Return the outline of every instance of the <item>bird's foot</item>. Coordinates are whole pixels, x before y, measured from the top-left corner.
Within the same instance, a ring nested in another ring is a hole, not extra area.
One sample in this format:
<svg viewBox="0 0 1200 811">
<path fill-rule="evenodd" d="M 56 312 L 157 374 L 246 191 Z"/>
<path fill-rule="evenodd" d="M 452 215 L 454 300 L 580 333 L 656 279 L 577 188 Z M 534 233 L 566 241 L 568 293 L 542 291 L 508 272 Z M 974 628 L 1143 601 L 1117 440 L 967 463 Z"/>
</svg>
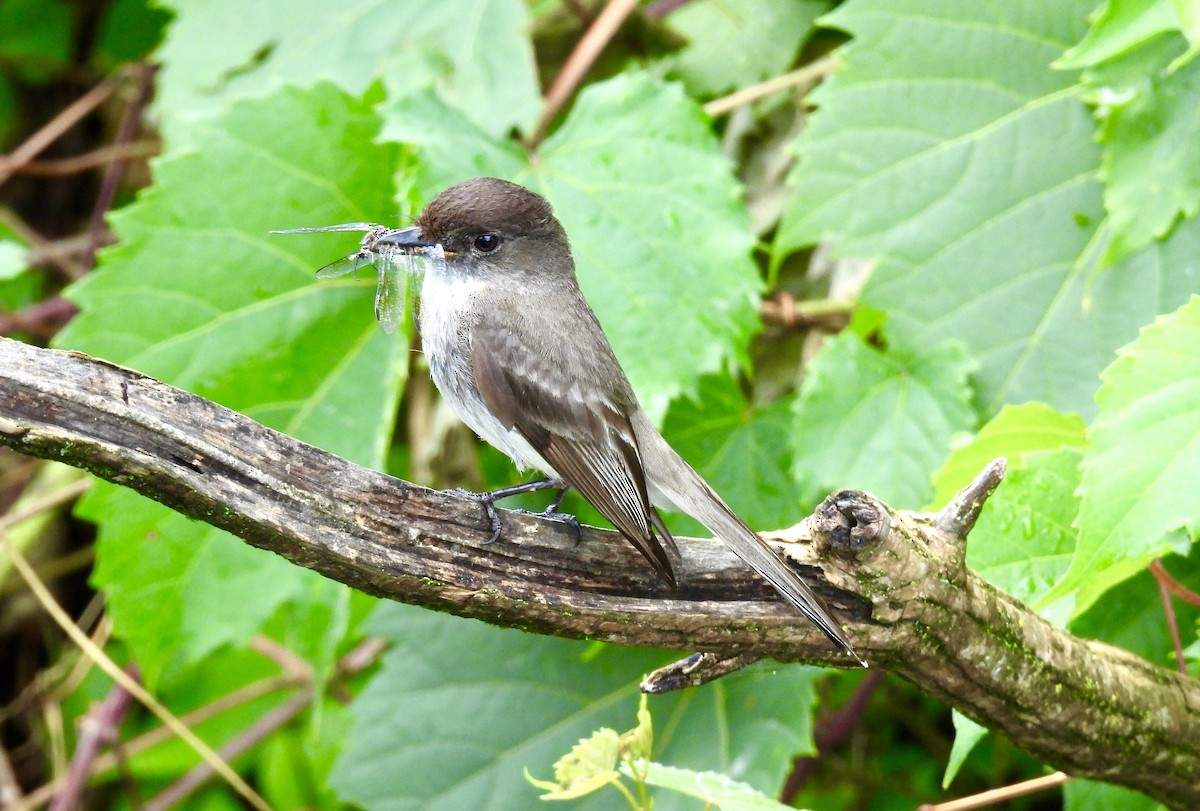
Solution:
<svg viewBox="0 0 1200 811">
<path fill-rule="evenodd" d="M 517 495 L 554 488 L 560 490 L 545 512 L 532 514 L 570 523 L 574 528 L 578 542 L 583 536 L 578 520 L 572 515 L 556 512 L 567 490 L 553 479 L 547 478 L 518 485 L 480 493 L 459 488 L 452 488 L 446 492 L 478 502 L 483 505 L 493 533 L 483 545 L 489 545 L 499 540 L 502 534 L 502 524 L 495 506 L 495 501 Z"/>
<path fill-rule="evenodd" d="M 446 492 L 475 501 L 483 505 L 486 517 L 489 521 L 492 531 L 491 535 L 484 545 L 489 545 L 499 540 L 502 533 L 502 526 L 500 518 L 494 504 L 495 498 L 492 492 L 479 493 L 461 488 L 451 488 Z"/>
<path fill-rule="evenodd" d="M 573 531 L 576 547 L 581 542 L 583 537 L 581 524 L 578 519 L 574 514 L 561 512 L 551 508 L 539 513 L 535 514 L 558 522 L 566 525 Z"/>
</svg>

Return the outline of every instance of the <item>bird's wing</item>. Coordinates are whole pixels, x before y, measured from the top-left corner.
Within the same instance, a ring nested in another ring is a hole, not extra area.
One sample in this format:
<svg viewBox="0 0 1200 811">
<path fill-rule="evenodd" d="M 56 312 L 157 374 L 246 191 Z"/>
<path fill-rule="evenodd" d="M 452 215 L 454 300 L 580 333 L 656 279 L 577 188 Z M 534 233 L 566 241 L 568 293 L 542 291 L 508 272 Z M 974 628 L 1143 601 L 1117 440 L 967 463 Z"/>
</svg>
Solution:
<svg viewBox="0 0 1200 811">
<path fill-rule="evenodd" d="M 674 548 L 674 542 L 650 504 L 641 458 L 628 414 L 637 404 L 606 383 L 602 375 L 589 380 L 586 369 L 560 368 L 559 357 L 532 351 L 528 340 L 520 334 L 521 325 L 485 316 L 471 326 L 471 362 L 476 384 L 487 406 L 506 428 L 517 431 L 556 471 L 565 484 L 577 490 L 643 554 L 659 575 L 674 586 L 675 577 L 667 553 L 651 528 L 658 527 L 665 543 Z M 618 366 L 614 371 L 624 379 Z"/>
</svg>

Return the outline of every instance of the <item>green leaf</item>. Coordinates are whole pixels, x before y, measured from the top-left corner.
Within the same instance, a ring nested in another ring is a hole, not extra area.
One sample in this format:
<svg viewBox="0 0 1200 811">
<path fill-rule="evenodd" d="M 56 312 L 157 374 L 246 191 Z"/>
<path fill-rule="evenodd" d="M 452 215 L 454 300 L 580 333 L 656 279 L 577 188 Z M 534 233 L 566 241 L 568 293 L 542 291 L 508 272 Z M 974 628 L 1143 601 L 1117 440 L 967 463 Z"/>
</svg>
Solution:
<svg viewBox="0 0 1200 811">
<path fill-rule="evenodd" d="M 1018 463 L 1009 466 L 1004 484 L 988 501 L 967 543 L 967 564 L 987 580 L 1023 602 L 1032 606 L 1057 625 L 1065 625 L 1072 607 L 1069 601 L 1045 600 L 1069 568 L 1078 541 L 1072 524 L 1079 512 L 1079 500 L 1076 493 L 1079 483 L 1078 467 L 1084 453 L 1076 447 L 1064 447 L 1054 451 L 1034 451 L 1023 454 Z"/>
<path fill-rule="evenodd" d="M 658 702 L 650 704 L 656 720 L 655 760 L 693 769 L 715 771 L 766 792 L 777 793 L 792 768 L 794 757 L 814 754 L 813 717 L 817 703 L 817 684 L 829 671 L 812 667 L 762 665 L 706 685 L 694 694 L 689 691 L 671 715 L 663 711 Z"/>
<path fill-rule="evenodd" d="M 28 267 L 26 260 L 27 248 L 20 243 L 13 240 L 0 239 L 0 281 L 8 281 L 14 279 L 25 271 Z"/>
<path fill-rule="evenodd" d="M 355 721 L 330 778 L 341 799 L 372 811 L 411 809 L 505 809 L 530 807 L 535 795 L 522 776 L 523 769 L 542 774 L 575 742 L 601 728 L 626 729 L 638 705 L 637 681 L 642 674 L 675 658 L 669 653 L 604 645 L 595 657 L 580 643 L 489 627 L 481 623 L 394 604 L 380 604 L 369 630 L 393 642 L 379 670 L 351 708 Z M 811 750 L 810 724 L 814 695 L 812 683 L 822 670 L 790 666 L 774 672 L 760 668 L 682 693 L 652 698 L 649 706 L 655 720 L 655 757 L 690 768 L 727 771 L 769 791 L 777 790 L 795 754 Z M 659 811 L 690 806 L 659 801 Z M 584 808 L 612 807 L 587 801 Z"/>
<path fill-rule="evenodd" d="M 181 715 L 222 699 L 245 685 L 278 676 L 279 665 L 256 651 L 225 649 L 212 653 L 203 669 L 195 668 L 170 674 L 155 684 L 156 696 L 175 712 Z M 220 746 L 245 730 L 291 697 L 288 690 L 277 690 L 230 707 L 194 726 L 198 735 L 215 746 Z M 141 783 L 166 783 L 197 764 L 196 752 L 175 736 L 160 744 L 129 756 L 127 771 Z M 126 720 L 130 735 L 144 733 L 162 726 L 156 719 L 139 714 Z M 125 767 L 119 767 L 112 776 L 124 780 Z M 255 757 L 242 755 L 242 762 Z"/>
<path fill-rule="evenodd" d="M 666 25 L 688 39 L 688 45 L 664 61 L 671 71 L 679 76 L 694 95 L 715 95 L 762 81 L 788 70 L 813 29 L 813 23 L 829 6 L 824 0 L 741 0 L 735 3 L 728 0 L 703 0 L 688 3 L 666 17 Z"/>
<path fill-rule="evenodd" d="M 972 366 L 958 346 L 948 346 L 926 353 L 885 354 L 866 345 L 857 335 L 847 332 L 832 338 L 810 365 L 797 401 L 792 441 L 795 458 L 794 471 L 804 503 L 814 503 L 830 490 L 848 487 L 865 490 L 893 504 L 915 508 L 928 502 L 931 494 L 930 475 L 947 457 L 953 433 L 973 427 L 976 418 L 970 404 L 971 393 L 966 378 Z"/>
<path fill-rule="evenodd" d="M 1020 457 L 1031 451 L 1054 450 L 1065 447 L 1086 449 L 1085 424 L 1077 414 L 1061 414 L 1043 403 L 1032 402 L 1016 406 L 1006 405 L 967 442 L 958 441 L 948 461 L 933 477 L 935 493 L 932 502 L 932 509 L 940 509 L 960 490 L 974 480 L 984 467 L 996 458 L 1008 457 L 1011 463 L 1020 463 Z"/>
<path fill-rule="evenodd" d="M 701 374 L 727 369 L 759 325 L 754 302 L 763 285 L 750 255 L 753 239 L 740 188 L 700 108 L 677 85 L 658 82 L 640 74 L 625 74 L 584 88 L 562 126 L 542 145 L 533 164 L 510 144 L 498 142 L 428 96 L 386 106 L 384 137 L 415 145 L 424 160 L 418 186 L 426 200 L 453 182 L 481 175 L 495 175 L 526 185 L 549 199 L 571 239 L 580 283 L 648 413 L 660 421 L 670 402 L 681 394 L 694 394 Z"/>
<path fill-rule="evenodd" d="M 940 505 L 971 480 L 982 467 L 1000 455 L 1009 458 L 1005 480 L 986 503 L 967 543 L 967 564 L 979 574 L 1018 599 L 1035 607 L 1068 569 L 1077 542 L 1073 525 L 1078 513 L 1078 466 L 1087 445 L 1084 422 L 1076 415 L 1061 415 L 1039 402 L 1006 408 L 979 431 L 970 443 L 958 446 L 934 480 L 938 493 L 933 502 Z M 1061 625 L 1066 622 L 1069 603 L 1041 604 L 1042 614 Z"/>
<path fill-rule="evenodd" d="M 1102 601 L 1096 602 L 1071 621 L 1069 628 L 1074 635 L 1087 639 L 1097 639 L 1123 648 L 1167 668 L 1175 668 L 1174 650 L 1168 623 L 1164 621 L 1162 598 L 1154 576 L 1143 568 L 1130 578 L 1106 590 Z M 1176 565 L 1168 565 L 1171 574 L 1186 587 L 1195 591 L 1200 589 L 1200 573 L 1195 566 L 1188 568 Z M 1173 557 L 1169 564 L 1183 563 L 1183 559 Z"/>
<path fill-rule="evenodd" d="M 1200 533 L 1200 508 L 1194 496 L 1200 486 L 1200 361 L 1200 295 L 1143 330 L 1135 342 L 1119 351 L 1117 360 L 1102 374 L 1103 384 L 1096 398 L 1101 412 L 1090 430 L 1091 449 L 1083 461 L 1081 487 L 1082 503 L 1078 522 L 1080 534 L 1076 558 L 1053 596 L 1062 596 L 1086 583 L 1091 600 L 1148 560 L 1171 549 L 1170 537 L 1184 530 L 1192 540 Z"/>
<path fill-rule="evenodd" d="M 757 411 L 751 409 L 736 382 L 728 375 L 709 375 L 700 380 L 698 399 L 683 398 L 672 403 L 663 426 L 663 433 L 672 447 L 682 455 L 750 526 L 762 529 L 789 526 L 801 517 L 792 467 L 791 447 L 786 438 L 792 430 L 792 398 L 787 398 Z M 672 524 L 682 534 L 702 532 L 699 523 L 688 518 Z"/>
<path fill-rule="evenodd" d="M 330 3 L 319 0 L 268 0 L 248 4 L 233 0 L 166 0 L 175 15 L 158 57 L 164 67 L 158 77 L 159 107 L 168 113 L 173 135 L 182 135 L 180 123 L 200 112 L 219 110 L 235 99 L 266 96 L 285 85 L 310 86 L 321 80 L 329 80 L 356 96 L 381 79 L 391 95 L 402 95 L 430 87 L 486 131 L 501 136 L 514 127 L 529 129 L 541 106 L 529 32 L 531 25 L 529 12 L 522 0 L 420 0 L 405 3 L 365 0 Z"/>
<path fill-rule="evenodd" d="M 1100 107 L 1101 139 L 1106 146 L 1101 177 L 1105 184 L 1105 206 L 1109 212 L 1112 235 L 1102 261 L 1112 263 L 1167 235 L 1180 218 L 1193 218 L 1200 210 L 1200 62 L 1192 61 L 1171 72 L 1166 69 L 1169 62 L 1183 51 L 1185 43 L 1180 36 L 1158 41 L 1148 64 L 1142 66 L 1143 59 L 1129 59 L 1137 66 L 1119 87 L 1097 86 L 1096 93 L 1113 101 Z"/>
<path fill-rule="evenodd" d="M 162 8 L 150 5 L 153 0 L 116 0 L 107 7 L 97 33 L 94 58 L 103 68 L 111 70 L 124 63 L 144 58 L 161 40 L 171 16 Z"/>
<path fill-rule="evenodd" d="M 648 696 L 644 692 L 640 698 L 637 716 L 637 726 L 621 734 L 619 741 L 620 756 L 626 760 L 649 760 L 653 753 L 653 729 L 652 720 L 648 707 Z"/>
<path fill-rule="evenodd" d="M 851 0 L 825 19 L 855 36 L 838 54 L 843 68 L 813 96 L 819 108 L 798 144 L 801 160 L 792 177 L 797 193 L 784 217 L 775 246 L 776 260 L 802 245 L 831 240 L 841 254 L 877 261 L 860 303 L 888 311 L 888 336 L 902 347 L 931 348 L 959 340 L 981 365 L 975 381 L 986 413 L 1005 403 L 1039 399 L 1059 410 L 1092 414 L 1095 379 L 1115 348 L 1135 335 L 1137 326 L 1181 303 L 1200 283 L 1196 275 L 1179 272 L 1190 260 L 1181 252 L 1170 266 L 1156 246 L 1107 273 L 1090 274 L 1088 260 L 1102 215 L 1101 189 L 1094 178 L 1101 159 L 1092 124 L 1072 75 L 1050 69 L 1049 63 L 1083 34 L 1082 21 L 1093 0 L 1052 3 L 1029 0 L 1000 4 L 935 2 L 903 7 L 884 0 Z"/>
<path fill-rule="evenodd" d="M 350 251 L 307 237 L 268 236 L 270 228 L 387 218 L 394 209 L 392 180 L 377 167 L 395 165 L 401 153 L 395 146 L 373 144 L 379 123 L 368 107 L 326 85 L 307 92 L 287 92 L 258 103 L 237 106 L 225 118 L 193 128 L 198 150 L 156 162 L 157 184 L 135 203 L 110 217 L 120 245 L 103 253 L 101 267 L 67 293 L 82 309 L 56 343 L 124 364 L 238 410 L 270 426 L 366 465 L 382 463 L 408 353 L 405 340 L 385 337 L 373 322 L 369 281 L 320 284 L 311 275 L 322 257 Z M 344 588 L 333 594 L 319 587 L 319 576 L 128 492 L 100 487 L 85 503 L 84 513 L 101 523 L 95 585 L 104 588 L 119 633 L 128 641 L 152 679 L 169 663 L 195 662 L 220 645 L 246 640 L 288 600 L 345 600 Z M 341 139 L 329 141 L 326 127 L 336 128 Z M 335 622 L 325 628 L 330 635 L 341 633 Z"/>
<path fill-rule="evenodd" d="M 548 792 L 540 796 L 544 800 L 557 800 L 576 799 L 591 793 L 617 780 L 618 734 L 610 728 L 601 728 L 587 738 L 581 740 L 565 755 L 554 764 L 555 782 L 535 781 L 526 773 L 526 779 Z"/>
<path fill-rule="evenodd" d="M 700 772 L 651 762 L 646 765 L 646 780 L 648 784 L 704 801 L 706 808 L 722 809 L 726 811 L 790 811 L 791 807 L 786 806 L 745 784 L 732 780 L 726 775 L 714 772 Z M 628 775 L 632 773 L 628 766 L 623 765 L 621 770 Z"/>
<path fill-rule="evenodd" d="M 1101 7 L 1085 37 L 1055 62 L 1054 66 L 1061 69 L 1077 69 L 1094 66 L 1127 53 L 1162 33 L 1178 29 L 1179 21 L 1171 0 L 1108 0 Z"/>
<path fill-rule="evenodd" d="M 1165 807 L 1144 794 L 1111 784 L 1085 780 L 1072 780 L 1063 789 L 1065 811 L 1095 811 L 1095 809 L 1119 809 L 1123 811 L 1167 811 Z"/>
<path fill-rule="evenodd" d="M 1200 44 L 1200 6 L 1191 0 L 1171 0 L 1176 12 L 1180 30 L 1193 46 Z"/>
<path fill-rule="evenodd" d="M 10 67 L 26 81 L 41 82 L 66 69 L 71 59 L 73 18 L 71 6 L 61 0 L 4 0 L 0 5 L 0 64 Z"/>
<path fill-rule="evenodd" d="M 947 788 L 957 774 L 966 758 L 977 744 L 988 732 L 987 728 L 971 720 L 957 710 L 952 710 L 952 722 L 956 733 L 942 782 L 942 789 Z"/>
</svg>

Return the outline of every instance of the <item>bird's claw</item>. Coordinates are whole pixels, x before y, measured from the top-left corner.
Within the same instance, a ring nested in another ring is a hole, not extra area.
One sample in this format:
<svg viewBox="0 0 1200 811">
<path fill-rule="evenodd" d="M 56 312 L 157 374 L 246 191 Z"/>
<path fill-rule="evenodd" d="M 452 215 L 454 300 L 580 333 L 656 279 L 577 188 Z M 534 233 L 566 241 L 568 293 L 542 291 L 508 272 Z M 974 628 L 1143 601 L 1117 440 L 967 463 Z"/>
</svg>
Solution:
<svg viewBox="0 0 1200 811">
<path fill-rule="evenodd" d="M 460 488 L 451 488 L 445 492 L 481 503 L 492 528 L 492 534 L 484 545 L 493 544 L 502 537 L 502 523 L 494 504 L 498 497 L 502 498 L 527 489 L 530 485 L 520 485 L 498 491 L 480 493 Z M 546 510 L 540 512 L 520 511 L 528 514 L 546 518 L 569 525 L 574 532 L 576 545 L 582 541 L 582 528 L 576 516 L 572 514 L 559 512 L 558 508 L 567 489 L 562 488 Z M 543 487 L 536 487 L 533 489 L 546 489 Z"/>
<path fill-rule="evenodd" d="M 480 493 L 460 488 L 451 488 L 446 492 L 475 501 L 483 505 L 486 516 L 492 529 L 491 535 L 484 545 L 490 545 L 499 540 L 502 534 L 502 524 L 490 493 Z"/>
</svg>

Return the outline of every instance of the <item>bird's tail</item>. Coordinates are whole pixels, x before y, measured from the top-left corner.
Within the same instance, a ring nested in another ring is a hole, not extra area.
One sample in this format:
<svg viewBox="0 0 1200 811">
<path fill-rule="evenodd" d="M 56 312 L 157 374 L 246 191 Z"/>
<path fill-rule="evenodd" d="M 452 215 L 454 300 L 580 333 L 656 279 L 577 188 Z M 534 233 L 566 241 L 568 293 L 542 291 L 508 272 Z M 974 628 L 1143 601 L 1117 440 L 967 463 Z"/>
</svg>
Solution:
<svg viewBox="0 0 1200 811">
<path fill-rule="evenodd" d="M 832 641 L 866 667 L 866 663 L 855 654 L 849 641 L 839 626 L 809 587 L 789 565 L 734 513 L 716 493 L 666 442 L 642 414 L 642 420 L 634 425 L 652 495 L 670 502 L 671 506 L 694 517 L 717 537 L 745 563 L 765 579 Z"/>
</svg>

